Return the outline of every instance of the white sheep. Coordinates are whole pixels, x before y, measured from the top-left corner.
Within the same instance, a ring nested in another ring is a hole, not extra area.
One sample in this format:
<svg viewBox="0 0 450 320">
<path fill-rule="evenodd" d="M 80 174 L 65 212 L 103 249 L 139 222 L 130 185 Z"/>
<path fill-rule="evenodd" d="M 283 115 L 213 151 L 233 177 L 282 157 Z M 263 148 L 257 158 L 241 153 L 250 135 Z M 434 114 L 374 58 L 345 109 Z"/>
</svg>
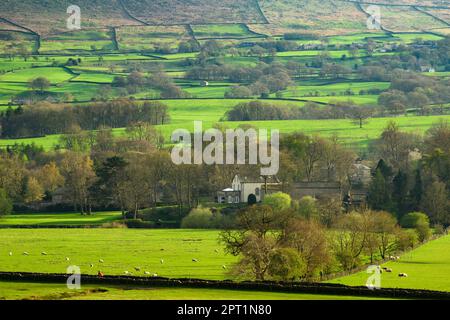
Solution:
<svg viewBox="0 0 450 320">
<path fill-rule="evenodd" d="M 149 271 L 145 271 L 144 274 L 146 275 L 150 275 L 150 272 Z"/>
<path fill-rule="evenodd" d="M 156 274 L 151 275 L 154 277 L 158 277 L 158 274 L 154 273 Z"/>
<path fill-rule="evenodd" d="M 222 269 L 227 269 L 226 265 L 224 265 L 223 264 Z"/>
<path fill-rule="evenodd" d="M 193 257 L 192 262 L 198 262 L 198 260 L 194 258 Z"/>
<path fill-rule="evenodd" d="M 100 264 L 101 263 L 104 263 L 104 260 L 103 259 L 99 259 Z"/>
<path fill-rule="evenodd" d="M 164 260 L 162 258 L 160 261 L 161 264 L 164 264 Z"/>
<path fill-rule="evenodd" d="M 30 254 L 27 252 L 23 252 L 23 256 L 24 255 L 28 256 Z"/>
<path fill-rule="evenodd" d="M 70 258 L 68 257 L 64 258 L 67 260 L 65 261 L 70 261 Z"/>
<path fill-rule="evenodd" d="M 41 252 L 41 255 L 47 255 L 47 253 L 45 252 Z"/>
<path fill-rule="evenodd" d="M 397 276 L 401 277 L 405 277 L 405 278 L 409 276 L 405 273 L 401 273 Z"/>
<path fill-rule="evenodd" d="M 12 256 L 14 254 L 11 252 L 9 252 L 9 256 Z"/>
</svg>

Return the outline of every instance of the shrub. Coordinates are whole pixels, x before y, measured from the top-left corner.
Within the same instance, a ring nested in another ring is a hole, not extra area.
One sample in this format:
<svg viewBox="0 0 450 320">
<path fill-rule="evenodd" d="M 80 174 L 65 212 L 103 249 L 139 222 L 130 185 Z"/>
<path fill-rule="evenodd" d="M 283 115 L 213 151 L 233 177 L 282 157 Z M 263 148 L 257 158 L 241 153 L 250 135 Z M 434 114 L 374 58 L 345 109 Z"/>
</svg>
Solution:
<svg viewBox="0 0 450 320">
<path fill-rule="evenodd" d="M 446 234 L 446 231 L 443 225 L 442 224 L 438 224 L 434 226 L 434 234 L 438 235 L 442 235 Z"/>
<path fill-rule="evenodd" d="M 139 219 L 135 219 L 137 220 L 126 220 L 125 223 L 128 228 L 135 228 L 148 229 L 156 227 L 154 226 L 156 225 L 152 222 L 143 221 Z"/>
<path fill-rule="evenodd" d="M 397 238 L 397 248 L 402 251 L 407 251 L 405 250 L 413 249 L 419 241 L 417 232 L 415 230 L 409 229 L 411 230 L 403 230 L 398 233 Z"/>
<path fill-rule="evenodd" d="M 120 228 L 127 228 L 127 225 L 121 221 L 115 221 L 111 222 L 105 223 L 101 225 L 101 228 L 111 229 Z"/>
<path fill-rule="evenodd" d="M 277 193 L 266 195 L 263 201 L 264 204 L 271 206 L 274 210 L 279 211 L 285 210 L 290 208 L 291 206 L 291 199 L 290 195 L 281 192 L 277 192 Z"/>
<path fill-rule="evenodd" d="M 423 221 L 419 221 L 416 226 L 415 229 L 418 235 L 419 240 L 420 242 L 424 242 L 428 240 L 431 237 L 432 233 L 428 222 Z"/>
<path fill-rule="evenodd" d="M 273 279 L 286 281 L 290 280 L 294 280 L 298 279 L 302 277 L 306 271 L 306 266 L 304 261 L 300 255 L 295 249 L 291 248 L 281 248 L 273 251 L 270 255 L 270 261 L 268 269 L 268 273 Z"/>
<path fill-rule="evenodd" d="M 407 214 L 401 219 L 400 224 L 403 228 L 416 228 L 416 227 L 420 222 L 429 224 L 429 219 L 427 215 L 423 213 L 419 212 L 412 212 Z"/>
<path fill-rule="evenodd" d="M 198 229 L 211 228 L 213 227 L 213 215 L 210 209 L 206 208 L 199 207 L 191 210 L 191 212 L 182 220 L 181 225 L 182 228 Z"/>
<path fill-rule="evenodd" d="M 296 211 L 302 217 L 309 219 L 318 217 L 318 215 L 317 200 L 310 196 L 305 196 L 298 201 L 298 207 Z"/>
</svg>

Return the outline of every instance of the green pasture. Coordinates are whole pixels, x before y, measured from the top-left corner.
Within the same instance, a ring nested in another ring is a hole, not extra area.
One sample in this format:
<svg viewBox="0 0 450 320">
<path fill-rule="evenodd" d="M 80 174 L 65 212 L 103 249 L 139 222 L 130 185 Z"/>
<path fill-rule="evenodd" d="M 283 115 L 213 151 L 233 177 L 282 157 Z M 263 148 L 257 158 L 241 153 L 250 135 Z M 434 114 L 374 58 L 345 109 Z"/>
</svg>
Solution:
<svg viewBox="0 0 450 320">
<path fill-rule="evenodd" d="M 298 82 L 296 86 L 291 87 L 282 94 L 286 97 L 317 96 L 315 95 L 322 96 L 330 95 L 334 94 L 336 96 L 344 95 L 348 95 L 348 92 L 352 92 L 353 94 L 358 95 L 360 91 L 375 90 L 387 90 L 390 86 L 390 82 L 350 82 L 345 80 L 340 82 L 318 85 L 309 85 L 309 83 L 305 81 L 303 83 L 302 81 Z"/>
<path fill-rule="evenodd" d="M 92 215 L 82 215 L 78 213 L 63 213 L 41 214 L 18 214 L 10 215 L 0 218 L 0 226 L 13 226 L 36 225 L 42 226 L 61 225 L 68 225 L 72 226 L 77 225 L 97 225 L 113 221 L 121 218 L 122 216 L 120 212 L 99 212 Z"/>
<path fill-rule="evenodd" d="M 79 265 L 83 274 L 96 274 L 100 270 L 106 274 L 115 275 L 124 275 L 126 270 L 135 275 L 144 276 L 144 270 L 160 276 L 177 278 L 182 277 L 209 279 L 223 279 L 227 278 L 226 272 L 236 260 L 234 256 L 226 255 L 223 251 L 223 246 L 218 243 L 218 231 L 182 230 L 152 230 L 130 229 L 111 229 L 98 228 L 94 229 L 0 229 L 1 240 L 0 245 L 0 265 L 2 271 L 20 271 L 52 273 L 64 273 L 69 265 Z M 139 272 L 135 271 L 135 267 L 141 268 Z M 199 262 L 192 262 L 195 258 Z M 29 255 L 22 254 L 27 251 Z M 8 252 L 13 252 L 11 257 Z"/>
<path fill-rule="evenodd" d="M 210 24 L 206 25 L 193 25 L 192 28 L 194 32 L 195 37 L 200 40 L 206 38 L 240 38 L 244 37 L 255 36 L 255 34 L 249 31 L 247 27 L 243 24 Z"/>
<path fill-rule="evenodd" d="M 302 132 L 309 135 L 318 135 L 326 137 L 337 135 L 342 143 L 358 150 L 366 150 L 370 141 L 378 138 L 383 130 L 390 121 L 395 121 L 403 131 L 422 134 L 441 119 L 450 120 L 450 116 L 404 116 L 395 118 L 377 118 L 369 119 L 367 124 L 361 130 L 356 123 L 349 119 L 325 120 L 290 120 L 268 121 L 228 122 L 221 122 L 219 123 L 230 128 L 235 128 L 241 125 L 251 125 L 257 128 L 268 129 L 268 130 L 277 129 L 282 133 Z M 193 131 L 193 120 L 199 120 L 203 121 L 203 128 L 208 129 L 220 121 L 219 112 L 206 112 L 204 117 L 204 111 L 198 114 L 187 111 L 180 114 L 178 119 L 176 114 L 172 114 L 172 123 L 156 127 L 165 137 L 168 143 L 172 132 L 179 128 Z M 0 147 L 23 143 L 27 144 L 34 143 L 38 145 L 42 145 L 46 150 L 50 150 L 58 143 L 59 135 L 50 135 L 46 137 L 21 139 L 0 139 Z M 123 135 L 125 131 L 122 127 L 114 130 L 116 135 Z"/>
<path fill-rule="evenodd" d="M 387 263 L 382 265 L 392 269 L 393 273 L 382 273 L 381 284 L 382 287 L 413 288 L 446 291 L 450 291 L 450 249 L 450 236 L 446 236 L 436 240 L 431 241 L 420 247 L 410 252 L 403 254 L 400 260 Z M 355 286 L 361 286 L 365 284 L 369 275 L 363 271 L 346 277 L 336 279 L 329 282 Z M 405 273 L 409 276 L 405 278 L 397 277 L 399 273 Z"/>
<path fill-rule="evenodd" d="M 81 290 L 69 290 L 66 285 L 45 283 L 7 282 L 0 282 L 0 300 L 63 300 L 159 300 L 365 300 L 367 299 L 374 300 L 373 298 L 342 296 L 289 293 L 250 291 L 215 289 L 168 288 L 117 286 L 108 286 L 82 285 Z"/>
<path fill-rule="evenodd" d="M 26 83 L 33 79 L 41 76 L 46 78 L 53 84 L 55 84 L 66 81 L 70 79 L 75 76 L 66 70 L 66 69 L 58 67 L 43 67 L 41 68 L 36 68 L 24 69 L 15 71 L 0 75 L 0 86 L 2 85 L 1 82 L 19 82 Z"/>
</svg>

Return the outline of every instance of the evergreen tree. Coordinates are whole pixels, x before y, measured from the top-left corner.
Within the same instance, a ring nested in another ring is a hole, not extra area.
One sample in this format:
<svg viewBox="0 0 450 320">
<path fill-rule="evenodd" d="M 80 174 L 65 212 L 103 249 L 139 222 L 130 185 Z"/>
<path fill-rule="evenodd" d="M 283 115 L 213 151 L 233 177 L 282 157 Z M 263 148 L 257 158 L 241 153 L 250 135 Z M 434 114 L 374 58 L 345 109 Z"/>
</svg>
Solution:
<svg viewBox="0 0 450 320">
<path fill-rule="evenodd" d="M 388 182 L 386 180 L 380 169 L 377 169 L 374 177 L 370 185 L 369 190 L 368 202 L 371 208 L 378 210 L 382 210 L 389 211 L 391 208 L 391 194 Z"/>
<path fill-rule="evenodd" d="M 393 182 L 393 200 L 395 204 L 397 216 L 400 218 L 406 213 L 408 212 L 409 201 L 408 196 L 408 176 L 401 170 L 399 170 L 398 174 L 394 177 Z"/>
</svg>

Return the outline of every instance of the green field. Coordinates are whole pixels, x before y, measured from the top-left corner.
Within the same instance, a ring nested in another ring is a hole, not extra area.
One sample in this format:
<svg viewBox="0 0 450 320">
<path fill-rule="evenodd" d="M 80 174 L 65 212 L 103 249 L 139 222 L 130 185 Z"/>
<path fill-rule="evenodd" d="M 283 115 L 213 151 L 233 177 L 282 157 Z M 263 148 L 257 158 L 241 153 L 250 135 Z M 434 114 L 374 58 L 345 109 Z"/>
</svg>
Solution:
<svg viewBox="0 0 450 320">
<path fill-rule="evenodd" d="M 395 121 L 403 131 L 415 133 L 420 135 L 427 131 L 430 127 L 441 119 L 449 120 L 450 116 L 429 116 L 425 117 L 417 116 L 405 116 L 394 118 L 378 118 L 370 119 L 366 125 L 361 129 L 349 119 L 327 120 L 288 120 L 266 121 L 255 121 L 221 122 L 221 124 L 231 128 L 235 128 L 241 125 L 247 124 L 258 128 L 269 129 L 278 129 L 282 133 L 302 132 L 309 135 L 317 134 L 326 137 L 337 135 L 341 142 L 347 146 L 361 150 L 366 150 L 369 142 L 378 138 L 387 124 L 391 121 Z M 193 120 L 202 120 L 204 129 L 211 128 L 214 124 L 218 123 L 225 112 L 221 113 L 221 109 L 220 105 L 209 109 L 208 105 L 201 105 L 196 107 L 193 105 L 183 110 L 183 106 L 177 106 L 179 111 L 171 114 L 172 123 L 165 125 L 156 127 L 165 137 L 168 143 L 173 131 L 180 128 L 184 129 L 193 130 Z M 50 135 L 45 137 L 21 139 L 0 139 L 0 147 L 22 143 L 29 144 L 34 142 L 37 145 L 42 145 L 46 150 L 50 150 L 58 141 L 60 135 Z M 126 131 L 122 128 L 113 130 L 116 135 L 122 135 Z M 293 104 L 290 100 L 287 104 Z M 234 103 L 228 106 L 233 107 Z"/>
<path fill-rule="evenodd" d="M 53 84 L 55 84 L 66 81 L 75 76 L 66 70 L 66 69 L 58 67 L 46 67 L 44 68 L 33 68 L 20 70 L 5 74 L 0 76 L 0 82 L 19 82 L 26 83 L 35 78 L 41 76 L 45 77 Z"/>
<path fill-rule="evenodd" d="M 408 253 L 403 254 L 400 260 L 393 262 L 389 262 L 382 265 L 392 269 L 394 273 L 382 273 L 381 286 L 388 288 L 408 288 L 450 291 L 450 249 L 450 236 L 446 236 L 430 242 Z M 368 276 L 367 273 L 362 272 L 334 280 L 329 282 L 355 286 L 365 285 Z M 405 278 L 397 277 L 399 273 L 405 273 L 409 276 Z"/>
<path fill-rule="evenodd" d="M 78 213 L 64 213 L 42 214 L 26 214 L 10 215 L 0 219 L 0 226 L 6 226 L 11 225 L 15 226 L 34 225 L 44 226 L 55 225 L 68 225 L 72 226 L 77 225 L 97 225 L 110 222 L 121 218 L 121 213 L 117 212 L 101 212 L 88 216 L 83 216 Z"/>
<path fill-rule="evenodd" d="M 46 284 L 18 282 L 0 282 L 0 300 L 4 299 L 9 300 L 51 300 L 55 299 L 74 300 L 180 300 L 359 300 L 370 299 L 362 297 L 322 295 L 288 293 L 264 292 L 229 290 L 207 289 L 172 288 L 162 288 L 130 287 L 82 285 L 81 290 L 69 290 L 64 285 L 58 284 Z"/>
<path fill-rule="evenodd" d="M 218 242 L 218 231 L 182 230 L 97 229 L 1 229 L 0 258 L 1 271 L 14 271 L 54 273 L 64 273 L 69 265 L 79 265 L 83 274 L 96 274 L 100 270 L 107 275 L 124 275 L 125 270 L 135 275 L 144 276 L 144 271 L 158 274 L 159 276 L 177 278 L 186 277 L 208 279 L 227 279 L 223 265 L 228 268 L 236 261 L 235 257 L 224 254 L 223 248 Z M 141 267 L 141 272 L 134 272 L 134 267 Z M 23 255 L 22 252 L 28 252 L 29 256 Z M 104 263 L 99 263 L 100 259 L 104 259 Z M 14 252 L 11 257 L 8 252 Z M 65 261 L 67 256 L 71 261 Z M 45 256 L 40 252 L 47 252 Z M 191 261 L 198 258 L 198 262 Z M 91 262 L 95 267 L 90 267 Z"/>
</svg>

